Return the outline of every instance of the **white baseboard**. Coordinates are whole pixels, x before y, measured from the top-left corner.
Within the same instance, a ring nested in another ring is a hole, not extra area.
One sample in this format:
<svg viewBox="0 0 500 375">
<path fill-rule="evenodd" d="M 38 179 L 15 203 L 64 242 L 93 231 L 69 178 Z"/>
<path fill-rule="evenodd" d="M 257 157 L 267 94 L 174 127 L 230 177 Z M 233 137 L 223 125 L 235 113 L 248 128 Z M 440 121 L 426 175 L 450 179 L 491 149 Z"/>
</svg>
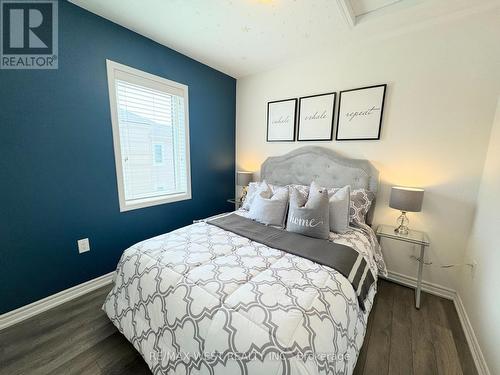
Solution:
<svg viewBox="0 0 500 375">
<path fill-rule="evenodd" d="M 452 289 L 436 284 L 422 280 L 422 291 L 441 297 L 452 300 L 454 300 L 456 295 L 456 291 Z M 417 284 L 417 280 L 416 278 L 405 275 L 395 272 L 389 271 L 387 277 L 380 277 L 405 286 L 415 288 Z"/>
<path fill-rule="evenodd" d="M 479 375 L 491 375 L 473 328 L 469 319 L 462 301 L 459 294 L 455 290 L 436 284 L 424 281 L 422 281 L 422 291 L 448 299 L 453 301 L 463 329 L 469 347 L 477 370 Z M 408 276 L 395 272 L 388 271 L 388 277 L 381 277 L 381 278 L 403 285 L 415 288 L 417 283 L 416 278 Z"/>
<path fill-rule="evenodd" d="M 0 330 L 8 327 L 48 310 L 87 293 L 111 283 L 114 273 L 112 272 L 65 290 L 12 311 L 0 315 Z"/>
<path fill-rule="evenodd" d="M 460 320 L 473 358 L 479 375 L 491 375 L 473 328 L 467 314 L 460 295 L 457 292 L 454 301 L 455 306 Z"/>
</svg>

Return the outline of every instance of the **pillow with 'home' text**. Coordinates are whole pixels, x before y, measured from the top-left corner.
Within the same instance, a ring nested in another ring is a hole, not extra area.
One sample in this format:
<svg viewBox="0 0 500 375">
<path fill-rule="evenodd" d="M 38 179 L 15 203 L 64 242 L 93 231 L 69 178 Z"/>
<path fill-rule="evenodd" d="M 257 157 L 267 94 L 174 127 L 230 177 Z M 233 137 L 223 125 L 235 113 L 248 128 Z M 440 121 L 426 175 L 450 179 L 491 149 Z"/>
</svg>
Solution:
<svg viewBox="0 0 500 375">
<path fill-rule="evenodd" d="M 296 188 L 292 187 L 286 230 L 292 232 L 302 234 L 311 237 L 323 239 L 328 239 L 330 230 L 329 219 L 329 204 L 328 191 L 319 187 L 314 181 L 310 186 L 308 199 L 305 201 L 303 196 Z"/>
</svg>

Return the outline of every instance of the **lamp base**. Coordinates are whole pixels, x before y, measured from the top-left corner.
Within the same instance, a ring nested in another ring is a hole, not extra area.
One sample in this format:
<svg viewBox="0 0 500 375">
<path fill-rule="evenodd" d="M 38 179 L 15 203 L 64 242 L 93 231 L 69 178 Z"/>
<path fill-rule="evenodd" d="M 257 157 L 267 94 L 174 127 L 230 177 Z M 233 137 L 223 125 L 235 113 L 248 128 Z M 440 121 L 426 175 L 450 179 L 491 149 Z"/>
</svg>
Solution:
<svg viewBox="0 0 500 375">
<path fill-rule="evenodd" d="M 242 194 L 240 200 L 241 205 L 245 200 L 247 195 L 248 190 L 248 186 L 244 186 L 243 188 L 242 186 Z"/>
<path fill-rule="evenodd" d="M 402 211 L 402 214 L 398 217 L 397 222 L 398 226 L 394 230 L 397 234 L 402 235 L 407 235 L 409 232 L 408 223 L 409 225 L 409 220 L 406 215 L 406 211 Z"/>
<path fill-rule="evenodd" d="M 404 226 L 399 226 L 394 230 L 397 234 L 402 235 L 408 235 L 409 231 L 408 227 Z"/>
</svg>

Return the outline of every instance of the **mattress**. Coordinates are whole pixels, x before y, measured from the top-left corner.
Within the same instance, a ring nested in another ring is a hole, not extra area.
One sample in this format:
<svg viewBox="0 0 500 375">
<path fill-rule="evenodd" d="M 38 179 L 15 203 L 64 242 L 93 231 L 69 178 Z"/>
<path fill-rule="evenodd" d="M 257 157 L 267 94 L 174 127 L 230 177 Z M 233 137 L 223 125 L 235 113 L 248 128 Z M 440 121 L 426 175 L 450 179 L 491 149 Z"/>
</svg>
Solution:
<svg viewBox="0 0 500 375">
<path fill-rule="evenodd" d="M 364 338 L 367 320 L 376 291 L 376 282 L 369 292 L 364 311 L 360 308 L 354 289 L 347 279 L 334 269 L 264 245 L 202 221 L 133 245 L 123 253 L 116 270 L 113 288 L 107 297 L 103 308 L 113 323 L 141 354 L 154 374 L 352 374 Z M 375 276 L 381 267 L 378 243 L 369 226 L 349 229 L 345 234 L 331 234 L 331 240 L 351 247 L 363 255 Z"/>
</svg>

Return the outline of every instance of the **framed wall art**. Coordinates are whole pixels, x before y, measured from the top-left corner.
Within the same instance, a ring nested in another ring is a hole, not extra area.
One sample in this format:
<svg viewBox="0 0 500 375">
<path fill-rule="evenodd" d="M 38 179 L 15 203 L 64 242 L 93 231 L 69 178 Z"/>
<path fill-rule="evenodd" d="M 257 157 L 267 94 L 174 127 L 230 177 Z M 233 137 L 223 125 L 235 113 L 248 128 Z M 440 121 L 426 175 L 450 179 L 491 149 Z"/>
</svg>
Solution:
<svg viewBox="0 0 500 375">
<path fill-rule="evenodd" d="M 297 99 L 288 99 L 282 100 L 268 102 L 267 113 L 267 142 L 287 142 L 295 140 L 295 136 L 297 105 Z"/>
<path fill-rule="evenodd" d="M 327 141 L 332 140 L 333 133 L 334 113 L 336 97 L 336 93 L 326 93 L 324 94 L 309 96 L 299 98 L 299 107 L 298 134 L 297 141 Z"/>
<path fill-rule="evenodd" d="M 337 119 L 336 140 L 342 141 L 355 140 L 379 140 L 380 136 L 382 121 L 386 88 L 386 84 L 341 91 L 339 98 L 339 107 Z"/>
</svg>

